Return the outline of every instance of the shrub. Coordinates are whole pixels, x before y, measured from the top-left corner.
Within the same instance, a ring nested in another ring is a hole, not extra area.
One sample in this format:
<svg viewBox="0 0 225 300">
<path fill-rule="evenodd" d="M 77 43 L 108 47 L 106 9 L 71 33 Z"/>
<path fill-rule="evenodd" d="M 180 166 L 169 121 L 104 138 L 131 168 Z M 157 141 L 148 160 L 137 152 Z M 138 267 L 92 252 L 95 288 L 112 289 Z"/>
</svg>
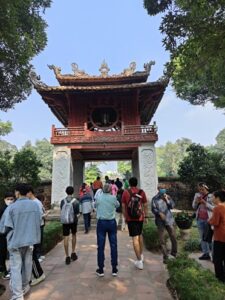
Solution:
<svg viewBox="0 0 225 300">
<path fill-rule="evenodd" d="M 154 224 L 152 220 L 148 220 L 150 221 L 146 224 L 144 224 L 143 231 L 143 237 L 145 245 L 148 250 L 159 250 L 160 246 L 160 243 L 157 228 L 155 224 Z"/>
<path fill-rule="evenodd" d="M 195 239 L 191 238 L 185 242 L 183 248 L 185 251 L 192 252 L 199 251 L 201 250 L 201 246 L 200 241 L 199 239 Z"/>
<path fill-rule="evenodd" d="M 62 226 L 60 222 L 56 221 L 52 221 L 48 223 L 47 223 L 44 229 L 43 248 L 43 252 L 46 253 L 48 252 L 55 247 L 58 242 L 62 240 Z"/>
<path fill-rule="evenodd" d="M 185 255 L 181 255 L 177 259 L 168 261 L 167 265 L 170 277 L 170 284 L 172 288 L 176 290 L 179 300 L 198 300 L 202 299 L 207 300 L 225 300 L 225 285 L 219 282 L 211 271 L 203 269 L 194 259 L 190 259 Z"/>
</svg>

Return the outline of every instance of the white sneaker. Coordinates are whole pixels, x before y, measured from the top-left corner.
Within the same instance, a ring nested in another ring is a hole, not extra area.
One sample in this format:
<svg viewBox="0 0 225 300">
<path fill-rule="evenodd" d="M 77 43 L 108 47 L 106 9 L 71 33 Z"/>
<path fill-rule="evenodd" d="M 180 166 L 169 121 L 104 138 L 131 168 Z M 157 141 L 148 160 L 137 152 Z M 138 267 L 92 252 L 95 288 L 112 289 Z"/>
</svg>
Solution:
<svg viewBox="0 0 225 300">
<path fill-rule="evenodd" d="M 170 254 L 168 255 L 168 259 L 175 259 L 176 257 Z"/>
<path fill-rule="evenodd" d="M 23 295 L 25 296 L 30 290 L 30 285 L 27 285 L 23 290 Z"/>
<path fill-rule="evenodd" d="M 135 262 L 135 267 L 140 270 L 143 270 L 143 264 L 142 260 L 138 260 L 136 261 Z"/>
<path fill-rule="evenodd" d="M 141 260 L 144 264 L 144 256 L 145 255 L 141 254 Z"/>
<path fill-rule="evenodd" d="M 44 273 L 40 276 L 41 277 L 32 280 L 30 284 L 32 286 L 34 286 L 45 280 L 46 277 Z"/>
<path fill-rule="evenodd" d="M 42 261 L 45 260 L 45 256 L 40 256 L 40 259 L 42 259 Z"/>
</svg>

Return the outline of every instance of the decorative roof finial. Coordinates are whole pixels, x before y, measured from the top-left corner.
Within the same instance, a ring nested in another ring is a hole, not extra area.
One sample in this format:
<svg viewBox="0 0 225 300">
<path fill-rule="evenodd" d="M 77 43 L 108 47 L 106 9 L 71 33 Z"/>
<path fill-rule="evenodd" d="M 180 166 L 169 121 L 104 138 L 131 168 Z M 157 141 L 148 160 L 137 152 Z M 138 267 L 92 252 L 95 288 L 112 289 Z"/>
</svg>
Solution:
<svg viewBox="0 0 225 300">
<path fill-rule="evenodd" d="M 89 76 L 85 71 L 81 70 L 79 70 L 78 65 L 77 63 L 73 63 L 71 64 L 72 68 L 73 73 L 74 71 L 74 76 L 81 77 L 85 77 Z"/>
<path fill-rule="evenodd" d="M 49 69 L 54 71 L 54 72 L 56 76 L 56 77 L 61 75 L 61 68 L 54 65 L 48 65 Z"/>
<path fill-rule="evenodd" d="M 129 66 L 129 68 L 124 69 L 122 73 L 121 74 L 121 75 L 128 76 L 132 75 L 134 72 L 136 68 L 136 62 L 131 62 Z"/>
<path fill-rule="evenodd" d="M 30 68 L 32 69 L 29 72 L 29 77 L 31 81 L 35 88 L 39 88 L 48 87 L 47 85 L 40 80 L 41 79 L 39 75 L 37 75 L 34 68 Z"/>
<path fill-rule="evenodd" d="M 151 70 L 151 68 L 154 64 L 155 66 L 155 61 L 149 61 L 149 62 L 144 64 L 144 67 L 145 71 L 149 74 Z"/>
<path fill-rule="evenodd" d="M 101 74 L 101 77 L 107 77 L 109 76 L 108 72 L 109 74 L 110 68 L 109 69 L 108 65 L 104 59 L 101 65 L 99 70 Z"/>
</svg>

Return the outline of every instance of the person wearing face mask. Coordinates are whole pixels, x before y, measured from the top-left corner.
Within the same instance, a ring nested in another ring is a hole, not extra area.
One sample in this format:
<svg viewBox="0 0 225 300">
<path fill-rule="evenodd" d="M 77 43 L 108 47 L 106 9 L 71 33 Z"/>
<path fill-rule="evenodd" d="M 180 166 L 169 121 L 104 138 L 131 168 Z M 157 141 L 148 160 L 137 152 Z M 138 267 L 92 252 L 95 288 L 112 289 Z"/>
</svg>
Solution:
<svg viewBox="0 0 225 300">
<path fill-rule="evenodd" d="M 158 194 L 154 196 L 152 200 L 151 207 L 152 212 L 155 216 L 155 222 L 158 229 L 158 231 L 163 257 L 163 262 L 166 263 L 169 258 L 175 258 L 177 254 L 177 244 L 176 235 L 174 227 L 174 219 L 171 210 L 175 206 L 174 202 L 171 198 L 167 193 L 167 191 L 163 185 L 159 185 L 161 186 L 158 186 Z M 168 255 L 168 251 L 167 250 L 165 236 L 166 232 L 168 232 L 172 247 L 171 251 L 171 255 Z"/>
<path fill-rule="evenodd" d="M 7 270 L 6 264 L 7 254 L 7 240 L 5 235 L 4 234 L 0 234 L 0 272 L 4 273 L 3 274 L 3 279 L 8 280 L 10 279 L 10 275 L 8 271 Z M 9 192 L 8 191 L 5 195 L 4 200 L 4 204 L 0 211 L 0 221 L 7 207 L 14 202 L 14 197 L 13 193 Z"/>
<path fill-rule="evenodd" d="M 198 258 L 201 260 L 209 260 L 211 259 L 210 254 L 210 250 L 211 246 L 208 242 L 204 241 L 203 236 L 206 229 L 207 223 L 207 222 L 212 215 L 213 207 L 214 209 L 213 200 L 213 195 L 209 193 L 209 189 L 207 185 L 204 183 L 199 183 L 198 186 L 198 192 L 195 194 L 192 206 L 196 211 L 196 215 L 197 223 L 198 228 L 201 241 L 201 246 L 203 254 Z"/>
</svg>

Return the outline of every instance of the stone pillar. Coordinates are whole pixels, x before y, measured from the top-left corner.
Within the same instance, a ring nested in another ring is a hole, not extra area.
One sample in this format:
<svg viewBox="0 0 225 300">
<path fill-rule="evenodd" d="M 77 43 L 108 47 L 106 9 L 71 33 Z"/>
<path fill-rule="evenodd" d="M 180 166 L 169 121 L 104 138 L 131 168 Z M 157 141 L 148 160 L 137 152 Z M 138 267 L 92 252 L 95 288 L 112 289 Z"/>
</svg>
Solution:
<svg viewBox="0 0 225 300">
<path fill-rule="evenodd" d="M 145 191 L 147 196 L 148 200 L 151 200 L 154 195 L 156 194 L 157 190 L 158 179 L 157 174 L 156 159 L 156 155 L 154 143 L 147 143 L 138 147 L 139 168 L 140 180 L 139 186 Z"/>
<path fill-rule="evenodd" d="M 82 160 L 73 160 L 73 180 L 74 192 L 75 196 L 78 196 L 79 192 L 79 189 L 81 185 L 84 181 L 84 161 Z"/>
<path fill-rule="evenodd" d="M 59 206 L 59 205 L 61 201 L 66 195 L 65 190 L 67 186 L 72 185 L 72 179 L 73 169 L 71 157 L 71 149 L 65 146 L 54 146 L 53 155 L 53 162 L 52 183 L 52 190 L 51 203 L 55 206 Z"/>
<path fill-rule="evenodd" d="M 133 152 L 132 159 L 132 176 L 136 177 L 138 180 L 138 185 L 140 184 L 140 180 L 139 167 L 138 152 L 137 150 Z"/>
</svg>

